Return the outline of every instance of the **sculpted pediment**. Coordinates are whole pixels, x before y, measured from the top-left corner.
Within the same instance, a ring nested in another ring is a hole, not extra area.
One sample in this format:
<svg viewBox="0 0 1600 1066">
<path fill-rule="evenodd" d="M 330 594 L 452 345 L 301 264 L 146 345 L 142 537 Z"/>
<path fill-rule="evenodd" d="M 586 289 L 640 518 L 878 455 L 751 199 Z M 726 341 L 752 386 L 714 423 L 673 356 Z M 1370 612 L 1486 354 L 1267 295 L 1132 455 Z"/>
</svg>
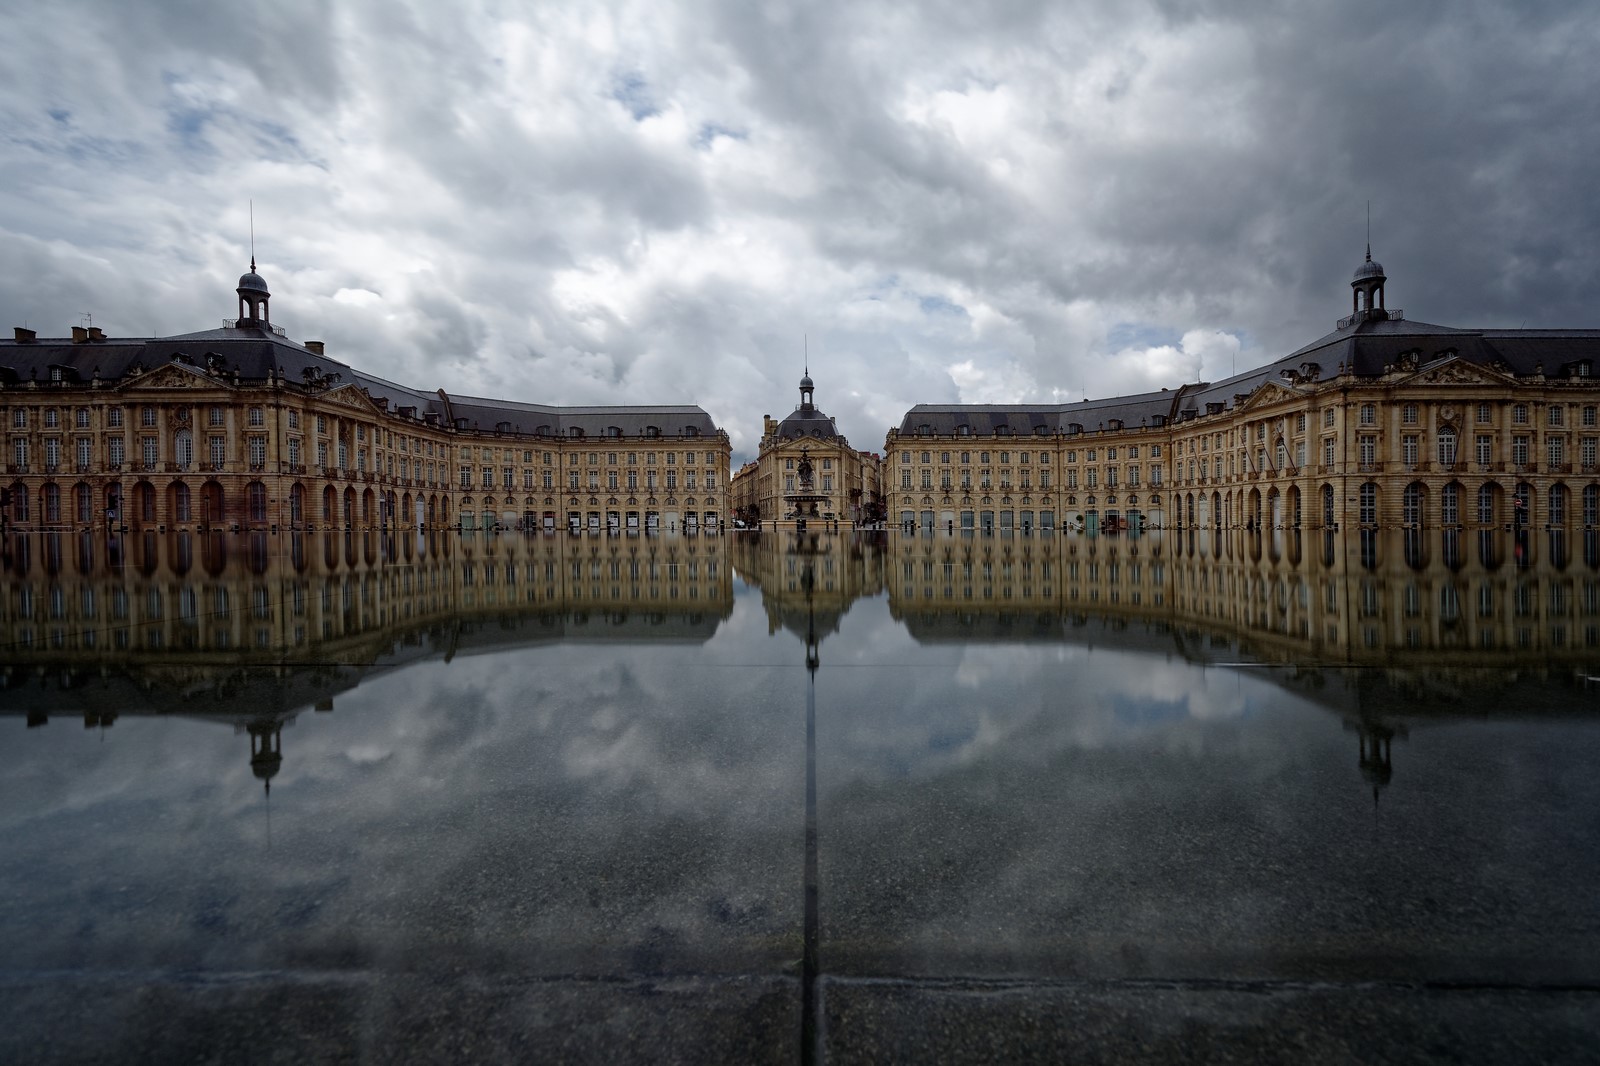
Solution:
<svg viewBox="0 0 1600 1066">
<path fill-rule="evenodd" d="M 352 383 L 339 386 L 323 394 L 320 399 L 342 406 L 353 408 L 369 414 L 381 414 L 382 410 L 373 402 L 362 387 Z"/>
<path fill-rule="evenodd" d="M 121 388 L 212 388 L 223 387 L 223 383 L 218 381 L 196 368 L 182 363 L 173 362 L 131 378 Z"/>
<path fill-rule="evenodd" d="M 1503 385 L 1512 381 L 1510 377 L 1486 367 L 1453 356 L 1425 367 L 1413 374 L 1399 380 L 1396 385 Z"/>
<path fill-rule="evenodd" d="M 1280 382 L 1270 380 L 1264 382 L 1249 394 L 1241 403 L 1234 409 L 1240 413 L 1289 399 L 1299 399 L 1302 395 L 1299 391 Z"/>
</svg>

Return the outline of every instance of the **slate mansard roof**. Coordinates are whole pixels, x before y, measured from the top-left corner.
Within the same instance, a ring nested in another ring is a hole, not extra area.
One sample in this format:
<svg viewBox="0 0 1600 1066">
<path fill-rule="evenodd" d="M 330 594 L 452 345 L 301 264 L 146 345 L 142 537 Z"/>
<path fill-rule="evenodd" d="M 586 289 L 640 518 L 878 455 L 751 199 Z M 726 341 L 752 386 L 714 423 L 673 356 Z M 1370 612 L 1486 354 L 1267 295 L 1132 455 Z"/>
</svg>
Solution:
<svg viewBox="0 0 1600 1066">
<path fill-rule="evenodd" d="M 100 338 L 76 342 L 72 339 L 0 340 L 0 384 L 22 384 L 32 380 L 49 381 L 58 368 L 67 381 L 86 384 L 97 378 L 109 387 L 137 367 L 147 371 L 178 361 L 231 378 L 235 371 L 242 383 L 260 383 L 280 374 L 292 384 L 337 375 L 333 385 L 355 384 L 377 401 L 387 400 L 391 412 L 413 407 L 415 418 L 424 419 L 431 415 L 444 426 L 464 420 L 464 428 L 487 432 L 503 426 L 513 433 L 534 434 L 542 427 L 549 436 L 581 436 L 642 435 L 651 427 L 665 437 L 693 436 L 714 437 L 719 431 L 709 414 L 697 405 L 555 406 L 485 398 L 452 396 L 442 390 L 428 391 L 402 385 L 360 370 L 285 337 L 270 328 L 241 325 L 163 338 Z"/>
<path fill-rule="evenodd" d="M 973 436 L 1006 436 L 1021 437 L 1111 429 L 1116 421 L 1128 428 L 1144 425 L 1155 426 L 1172 417 L 1177 393 L 1163 390 L 1154 393 L 1054 404 L 1030 404 L 1004 405 L 920 404 L 908 411 L 899 428 L 901 435 L 915 436 L 920 432 L 947 435 L 966 433 Z"/>
<path fill-rule="evenodd" d="M 1466 329 L 1405 320 L 1397 310 L 1386 317 L 1352 316 L 1329 334 L 1273 362 L 1216 382 L 1191 383 L 1159 392 L 1057 404 L 987 405 L 981 404 L 919 405 L 907 412 L 898 430 L 901 436 L 957 434 L 962 425 L 973 436 L 994 436 L 997 429 L 1011 436 L 1063 433 L 1113 428 L 1113 419 L 1127 428 L 1158 425 L 1225 410 L 1267 382 L 1312 372 L 1323 381 L 1335 377 L 1343 367 L 1357 378 L 1379 378 L 1403 356 L 1413 356 L 1420 367 L 1449 357 L 1524 378 L 1541 373 L 1550 378 L 1573 376 L 1575 368 L 1587 363 L 1581 374 L 1600 377 L 1600 329 Z"/>
</svg>

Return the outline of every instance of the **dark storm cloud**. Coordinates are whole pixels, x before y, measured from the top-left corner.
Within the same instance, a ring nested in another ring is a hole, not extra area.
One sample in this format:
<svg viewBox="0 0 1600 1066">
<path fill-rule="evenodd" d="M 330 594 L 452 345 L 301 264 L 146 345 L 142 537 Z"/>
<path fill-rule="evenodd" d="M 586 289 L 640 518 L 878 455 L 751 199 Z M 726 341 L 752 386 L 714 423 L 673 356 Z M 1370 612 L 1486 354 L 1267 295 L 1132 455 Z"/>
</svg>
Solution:
<svg viewBox="0 0 1600 1066">
<path fill-rule="evenodd" d="M 820 401 L 858 447 L 875 448 L 906 406 L 925 401 L 1065 398 L 1171 384 L 1279 355 L 1327 331 L 1345 309 L 1371 199 L 1374 255 L 1389 269 L 1391 301 L 1419 319 L 1465 325 L 1591 326 L 1600 230 L 1592 200 L 1600 125 L 1594 54 L 1600 22 L 1591 5 L 1134 3 L 706 3 L 509 5 L 280 4 L 236 10 L 200 5 L 39 5 L 12 18 L 17 38 L 32 42 L 0 76 L 0 311 L 59 334 L 87 309 L 114 334 L 199 329 L 231 310 L 231 283 L 248 258 L 248 201 L 255 200 L 259 256 L 291 333 L 336 341 L 342 358 L 418 385 L 557 402 L 702 402 L 730 431 L 741 455 L 753 449 L 762 415 L 792 406 L 802 338 L 809 336 Z"/>
</svg>

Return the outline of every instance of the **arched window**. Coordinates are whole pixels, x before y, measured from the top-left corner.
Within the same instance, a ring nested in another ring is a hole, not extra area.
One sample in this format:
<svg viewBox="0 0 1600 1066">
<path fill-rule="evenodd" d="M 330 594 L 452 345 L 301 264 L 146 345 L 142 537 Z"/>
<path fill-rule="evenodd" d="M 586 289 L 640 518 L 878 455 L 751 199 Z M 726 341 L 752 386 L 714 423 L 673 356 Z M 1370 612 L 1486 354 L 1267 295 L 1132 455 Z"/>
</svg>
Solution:
<svg viewBox="0 0 1600 1066">
<path fill-rule="evenodd" d="M 1322 499 L 1323 525 L 1330 527 L 1335 523 L 1335 493 L 1332 485 L 1324 485 L 1322 489 Z"/>
<path fill-rule="evenodd" d="M 192 466 L 194 457 L 193 434 L 188 428 L 177 430 L 174 441 L 174 454 L 177 465 L 180 470 L 189 470 Z"/>
<path fill-rule="evenodd" d="M 1405 487 L 1402 500 L 1402 522 L 1408 525 L 1419 525 L 1422 521 L 1423 510 L 1424 488 L 1420 482 L 1412 482 Z"/>
<path fill-rule="evenodd" d="M 1491 525 L 1496 521 L 1495 514 L 1495 487 L 1493 483 L 1487 483 L 1480 487 L 1478 494 L 1478 523 L 1484 525 Z"/>
<path fill-rule="evenodd" d="M 1441 494 L 1441 525 L 1448 527 L 1459 525 L 1460 519 L 1459 513 L 1460 507 L 1460 486 L 1454 483 L 1450 483 L 1443 487 Z"/>
<path fill-rule="evenodd" d="M 1361 485 L 1359 492 L 1359 522 L 1364 525 L 1375 525 L 1377 520 L 1377 485 L 1372 482 L 1366 482 Z"/>
<path fill-rule="evenodd" d="M 1548 513 L 1547 520 L 1550 525 L 1557 527 L 1565 526 L 1566 520 L 1567 488 L 1559 484 L 1550 487 L 1548 491 Z"/>
<path fill-rule="evenodd" d="M 1444 427 L 1439 430 L 1437 439 L 1438 449 L 1438 460 L 1443 467 L 1447 469 L 1453 467 L 1456 462 L 1457 450 L 1457 436 L 1455 430 L 1450 427 Z"/>
<path fill-rule="evenodd" d="M 249 520 L 253 522 L 264 522 L 266 518 L 266 489 L 263 483 L 256 481 L 251 481 L 247 486 L 247 506 Z"/>
</svg>

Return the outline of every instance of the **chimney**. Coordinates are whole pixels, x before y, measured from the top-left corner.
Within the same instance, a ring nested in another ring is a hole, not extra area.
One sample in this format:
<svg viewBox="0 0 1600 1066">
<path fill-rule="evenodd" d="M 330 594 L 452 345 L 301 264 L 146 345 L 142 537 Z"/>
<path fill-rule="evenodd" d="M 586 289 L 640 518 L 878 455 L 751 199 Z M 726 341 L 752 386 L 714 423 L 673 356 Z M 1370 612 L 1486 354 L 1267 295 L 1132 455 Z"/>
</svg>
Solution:
<svg viewBox="0 0 1600 1066">
<path fill-rule="evenodd" d="M 305 341 L 303 346 L 309 351 L 316 355 L 321 356 L 325 354 L 324 350 L 325 346 L 324 341 L 315 340 Z"/>
<path fill-rule="evenodd" d="M 14 327 L 15 339 L 16 343 L 33 343 L 37 336 L 36 331 L 22 327 Z"/>
<path fill-rule="evenodd" d="M 79 326 L 72 326 L 72 343 L 79 344 L 87 343 L 89 339 L 88 328 Z"/>
<path fill-rule="evenodd" d="M 92 342 L 102 342 L 106 340 L 106 336 L 101 328 L 92 326 L 88 328 L 88 339 Z"/>
</svg>

